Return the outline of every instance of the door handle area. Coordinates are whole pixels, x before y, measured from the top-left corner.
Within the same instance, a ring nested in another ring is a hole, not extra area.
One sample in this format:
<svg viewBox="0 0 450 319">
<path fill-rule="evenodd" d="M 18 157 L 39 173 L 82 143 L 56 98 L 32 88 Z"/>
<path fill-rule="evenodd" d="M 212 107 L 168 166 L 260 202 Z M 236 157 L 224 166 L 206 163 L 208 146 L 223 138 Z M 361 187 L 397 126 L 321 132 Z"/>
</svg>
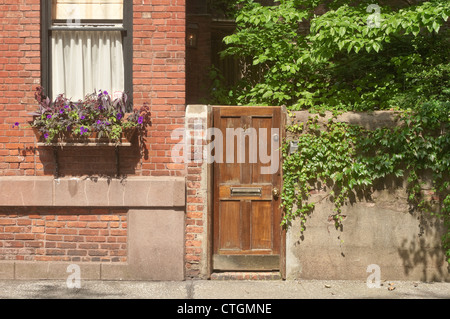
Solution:
<svg viewBox="0 0 450 319">
<path fill-rule="evenodd" d="M 274 187 L 272 191 L 272 196 L 273 194 L 274 199 L 278 199 L 280 195 L 280 192 L 278 188 L 276 187 Z"/>
</svg>

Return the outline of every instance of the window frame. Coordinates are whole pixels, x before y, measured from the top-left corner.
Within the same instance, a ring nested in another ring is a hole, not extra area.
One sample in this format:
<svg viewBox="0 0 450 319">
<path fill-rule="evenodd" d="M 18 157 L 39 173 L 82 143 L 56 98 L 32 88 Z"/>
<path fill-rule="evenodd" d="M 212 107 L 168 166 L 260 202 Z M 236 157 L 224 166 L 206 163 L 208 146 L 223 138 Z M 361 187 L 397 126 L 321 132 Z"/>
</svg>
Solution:
<svg viewBox="0 0 450 319">
<path fill-rule="evenodd" d="M 119 28 L 105 27 L 106 28 L 98 27 L 81 27 L 87 31 L 118 30 L 122 32 L 123 38 L 124 70 L 124 88 L 125 92 L 128 96 L 128 104 L 132 106 L 133 88 L 133 10 L 133 1 L 123 0 L 123 27 Z M 52 71 L 52 59 L 51 38 L 52 30 L 61 30 L 66 28 L 64 27 L 52 27 L 52 0 L 41 0 L 41 85 L 49 97 L 53 96 L 52 87 L 52 81 L 51 77 Z M 72 26 L 69 30 L 75 30 Z"/>
</svg>

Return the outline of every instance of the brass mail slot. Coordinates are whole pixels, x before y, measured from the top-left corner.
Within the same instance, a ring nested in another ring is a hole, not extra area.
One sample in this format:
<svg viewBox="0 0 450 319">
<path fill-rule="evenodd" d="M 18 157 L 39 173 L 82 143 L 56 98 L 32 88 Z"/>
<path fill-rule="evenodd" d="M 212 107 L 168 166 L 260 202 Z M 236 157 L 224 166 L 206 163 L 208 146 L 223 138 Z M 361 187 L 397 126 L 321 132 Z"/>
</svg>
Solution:
<svg viewBox="0 0 450 319">
<path fill-rule="evenodd" d="M 262 189 L 259 187 L 231 187 L 230 192 L 232 197 L 233 196 L 257 196 L 261 197 L 262 195 Z"/>
</svg>

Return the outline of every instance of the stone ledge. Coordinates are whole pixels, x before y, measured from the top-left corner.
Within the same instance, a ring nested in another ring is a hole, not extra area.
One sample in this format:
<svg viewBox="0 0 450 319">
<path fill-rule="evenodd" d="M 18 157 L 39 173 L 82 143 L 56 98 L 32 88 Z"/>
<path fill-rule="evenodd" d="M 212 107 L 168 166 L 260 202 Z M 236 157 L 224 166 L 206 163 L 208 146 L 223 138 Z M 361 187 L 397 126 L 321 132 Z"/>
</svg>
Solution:
<svg viewBox="0 0 450 319">
<path fill-rule="evenodd" d="M 39 207 L 185 207 L 185 179 L 181 177 L 129 177 L 124 180 L 100 178 L 67 178 L 55 179 L 51 177 L 0 177 L 0 206 Z"/>
<path fill-rule="evenodd" d="M 360 112 L 346 112 L 337 116 L 336 122 L 341 122 L 361 126 L 368 130 L 371 130 L 382 127 L 394 127 L 400 125 L 401 123 L 398 119 L 399 112 L 386 110 L 388 111 Z M 327 111 L 322 115 L 311 113 L 308 111 L 294 111 L 292 117 L 288 117 L 288 125 L 307 122 L 310 117 L 318 116 L 318 123 L 324 125 L 333 117 L 332 112 Z"/>
<path fill-rule="evenodd" d="M 35 262 L 13 261 L 4 261 L 0 263 L 0 280 L 66 280 L 72 273 L 68 271 L 68 268 L 71 264 L 80 266 L 80 272 L 81 280 L 132 280 L 139 279 L 136 273 L 130 272 L 128 264 L 120 263 L 87 263 L 65 262 Z"/>
<path fill-rule="evenodd" d="M 10 261 L 2 261 L 4 262 L 0 262 L 0 280 L 6 280 L 15 279 L 15 263 Z"/>
<path fill-rule="evenodd" d="M 174 281 L 184 281 L 183 271 L 175 273 L 171 272 L 166 273 L 162 272 L 162 276 L 158 276 L 161 272 L 152 276 L 141 272 L 142 270 L 141 266 L 125 263 L 88 263 L 66 262 L 38 262 L 10 261 L 0 261 L 0 280 L 67 280 L 73 272 L 68 271 L 69 265 L 78 265 L 80 268 L 80 280 L 129 281 L 159 281 L 163 280 Z"/>
<path fill-rule="evenodd" d="M 101 263 L 84 263 L 66 262 L 68 263 L 60 262 L 37 262 L 15 261 L 4 261 L 0 263 L 0 280 L 57 280 L 66 279 L 70 276 L 72 272 L 68 272 L 69 265 L 75 264 L 80 267 L 81 277 L 82 280 L 97 280 L 101 279 Z"/>
<path fill-rule="evenodd" d="M 52 185 L 53 181 L 53 177 L 19 177 L 0 177 L 0 206 L 53 206 L 53 189 Z"/>
</svg>

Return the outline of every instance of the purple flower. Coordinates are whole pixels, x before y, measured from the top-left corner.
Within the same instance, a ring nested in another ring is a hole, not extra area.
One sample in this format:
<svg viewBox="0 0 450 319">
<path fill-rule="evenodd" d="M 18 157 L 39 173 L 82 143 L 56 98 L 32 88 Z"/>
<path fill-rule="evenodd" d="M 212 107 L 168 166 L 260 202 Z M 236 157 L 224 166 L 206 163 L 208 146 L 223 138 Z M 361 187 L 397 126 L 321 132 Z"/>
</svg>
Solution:
<svg viewBox="0 0 450 319">
<path fill-rule="evenodd" d="M 100 121 L 99 119 L 97 122 L 98 125 L 101 125 L 102 123 L 101 119 Z"/>
<path fill-rule="evenodd" d="M 81 135 L 83 135 L 83 134 L 88 132 L 88 129 L 83 127 L 81 127 L 80 130 Z"/>
<path fill-rule="evenodd" d="M 118 113 L 116 117 L 118 119 L 116 120 L 121 120 L 123 116 L 121 113 Z"/>
<path fill-rule="evenodd" d="M 142 116 L 140 118 L 139 116 L 138 122 L 139 124 L 143 124 L 143 120 L 144 120 Z"/>
<path fill-rule="evenodd" d="M 47 119 L 52 119 L 52 115 L 47 115 Z"/>
<path fill-rule="evenodd" d="M 85 118 L 85 116 L 83 114 L 81 117 L 81 120 L 84 120 Z"/>
<path fill-rule="evenodd" d="M 61 114 L 65 113 L 63 112 L 65 111 L 61 109 L 59 112 Z"/>
<path fill-rule="evenodd" d="M 45 139 L 48 139 L 49 137 L 49 133 L 45 133 L 44 136 Z"/>
<path fill-rule="evenodd" d="M 103 93 L 100 89 L 99 93 L 100 92 L 98 95 L 98 98 L 100 98 L 104 95 L 108 95 L 108 92 L 107 91 L 103 91 Z"/>
<path fill-rule="evenodd" d="M 12 127 L 12 128 L 19 127 L 19 122 L 15 122 L 15 123 Z"/>
</svg>

